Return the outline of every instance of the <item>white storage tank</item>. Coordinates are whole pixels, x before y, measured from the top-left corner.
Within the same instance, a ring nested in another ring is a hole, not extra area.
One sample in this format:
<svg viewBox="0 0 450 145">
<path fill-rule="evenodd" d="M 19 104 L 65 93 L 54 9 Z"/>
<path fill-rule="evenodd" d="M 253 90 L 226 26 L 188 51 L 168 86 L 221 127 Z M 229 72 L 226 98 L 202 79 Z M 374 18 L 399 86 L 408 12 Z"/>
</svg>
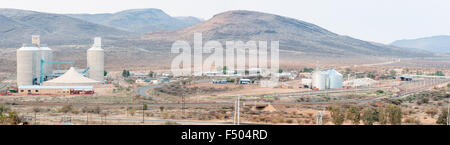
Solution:
<svg viewBox="0 0 450 145">
<path fill-rule="evenodd" d="M 342 88 L 343 84 L 343 75 L 336 71 L 337 70 L 331 69 L 328 71 L 329 79 L 329 88 L 333 89 Z"/>
<path fill-rule="evenodd" d="M 23 45 L 23 47 L 19 48 L 17 51 L 17 84 L 18 86 L 27 85 L 33 85 L 33 79 L 35 79 L 36 74 L 35 60 L 38 59 L 39 50 L 36 46 L 32 45 Z"/>
<path fill-rule="evenodd" d="M 326 88 L 326 81 L 328 77 L 328 74 L 323 72 L 324 71 L 317 70 L 319 71 L 314 71 L 314 72 L 312 76 L 312 84 L 313 88 L 316 88 L 320 90 L 325 90 Z"/>
<path fill-rule="evenodd" d="M 40 46 L 42 60 L 47 61 L 52 61 L 53 57 L 53 54 L 52 49 L 50 49 L 47 45 L 43 44 L 42 43 L 41 48 Z M 53 68 L 51 63 L 44 63 L 43 69 L 44 67 L 43 73 L 44 71 L 45 75 L 52 74 L 53 72 Z"/>
<path fill-rule="evenodd" d="M 100 37 L 96 37 L 94 40 L 94 44 L 91 48 L 87 50 L 87 65 L 89 68 L 87 75 L 87 77 L 103 83 L 104 81 L 104 51 L 101 47 L 101 39 Z"/>
</svg>

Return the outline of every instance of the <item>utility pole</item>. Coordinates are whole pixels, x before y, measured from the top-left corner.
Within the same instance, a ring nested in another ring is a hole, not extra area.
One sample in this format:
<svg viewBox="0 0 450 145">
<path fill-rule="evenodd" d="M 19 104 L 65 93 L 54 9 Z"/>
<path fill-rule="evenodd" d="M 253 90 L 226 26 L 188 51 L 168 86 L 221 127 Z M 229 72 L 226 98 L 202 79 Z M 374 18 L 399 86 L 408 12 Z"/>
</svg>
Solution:
<svg viewBox="0 0 450 145">
<path fill-rule="evenodd" d="M 36 124 L 37 120 L 36 115 L 36 111 L 34 111 L 34 124 Z"/>
<path fill-rule="evenodd" d="M 237 100 L 235 100 L 234 105 L 234 111 L 233 116 L 234 114 L 233 119 L 233 124 L 235 125 L 236 124 L 236 120 L 237 110 L 236 112 L 237 108 Z"/>
<path fill-rule="evenodd" d="M 86 115 L 87 115 L 86 118 L 87 116 L 86 121 L 86 125 L 89 125 L 89 112 L 87 110 Z"/>
<path fill-rule="evenodd" d="M 185 97 L 183 92 L 182 97 L 182 109 L 183 119 L 185 116 Z"/>
<path fill-rule="evenodd" d="M 448 108 L 447 111 L 447 125 L 450 125 L 450 105 L 449 107 L 450 102 L 450 98 L 448 99 L 447 108 Z"/>
<path fill-rule="evenodd" d="M 234 118 L 235 123 L 233 124 L 239 125 L 240 123 L 240 114 L 239 116 L 240 110 L 240 96 L 238 96 L 238 97 L 235 104 L 235 118 L 234 116 L 235 120 Z"/>
<path fill-rule="evenodd" d="M 143 102 L 142 107 L 142 122 L 144 125 L 145 121 L 145 107 L 144 109 L 145 104 Z"/>
</svg>

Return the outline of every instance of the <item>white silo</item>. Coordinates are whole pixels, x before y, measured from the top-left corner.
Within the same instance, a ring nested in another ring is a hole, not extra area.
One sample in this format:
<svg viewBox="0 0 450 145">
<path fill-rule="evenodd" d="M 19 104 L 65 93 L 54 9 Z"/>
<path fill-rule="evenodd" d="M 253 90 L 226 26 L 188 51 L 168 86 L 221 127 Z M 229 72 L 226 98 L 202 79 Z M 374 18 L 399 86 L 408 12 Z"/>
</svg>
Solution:
<svg viewBox="0 0 450 145">
<path fill-rule="evenodd" d="M 42 44 L 40 48 L 42 60 L 47 61 L 52 61 L 53 57 L 53 54 L 52 49 L 50 49 L 47 45 L 43 44 Z M 44 63 L 44 67 L 43 65 L 44 70 L 43 71 L 45 75 L 47 75 L 53 73 L 53 68 L 51 63 Z"/>
<path fill-rule="evenodd" d="M 343 84 L 343 75 L 336 71 L 337 70 L 331 69 L 328 71 L 329 79 L 329 88 L 334 89 L 338 88 L 342 88 Z"/>
<path fill-rule="evenodd" d="M 87 50 L 87 65 L 89 68 L 87 75 L 87 77 L 88 77 L 97 81 L 104 82 L 104 51 L 101 47 L 101 39 L 100 37 L 96 37 L 94 40 L 94 44 L 91 48 Z"/>
<path fill-rule="evenodd" d="M 326 83 L 328 76 L 328 74 L 320 70 L 317 70 L 316 72 L 315 70 L 312 76 L 312 86 L 320 90 L 325 90 L 326 88 Z"/>
<path fill-rule="evenodd" d="M 35 71 L 36 73 L 35 60 L 37 59 L 37 55 L 39 51 L 40 50 L 36 47 L 32 45 L 24 45 L 24 46 L 18 49 L 17 52 L 17 84 L 18 86 L 29 85 L 33 85 L 33 79 L 35 79 Z"/>
</svg>

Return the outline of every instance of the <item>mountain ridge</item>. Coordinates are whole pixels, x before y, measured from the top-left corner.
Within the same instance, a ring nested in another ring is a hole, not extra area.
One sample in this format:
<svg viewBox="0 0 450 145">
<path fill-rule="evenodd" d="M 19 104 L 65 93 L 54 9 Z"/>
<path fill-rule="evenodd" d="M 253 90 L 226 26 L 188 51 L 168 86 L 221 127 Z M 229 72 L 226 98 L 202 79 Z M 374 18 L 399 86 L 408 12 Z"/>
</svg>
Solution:
<svg viewBox="0 0 450 145">
<path fill-rule="evenodd" d="M 2 39 L 0 43 L 1 46 L 12 47 L 19 47 L 21 44 L 30 42 L 31 35 L 41 35 L 41 41 L 52 45 L 71 44 L 85 44 L 90 42 L 92 38 L 97 36 L 104 37 L 106 40 L 111 39 L 111 40 L 118 39 L 125 37 L 133 37 L 132 33 L 105 26 L 92 23 L 82 20 L 59 14 L 44 13 L 33 11 L 13 9 L 0 9 L 0 15 L 3 20 L 0 23 L 0 30 L 5 30 L 0 32 L 0 36 L 8 39 Z"/>
<path fill-rule="evenodd" d="M 244 41 L 253 40 L 268 40 L 266 41 L 276 40 L 280 40 L 280 49 L 300 51 L 305 52 L 322 53 L 332 55 L 366 55 L 373 56 L 396 55 L 411 56 L 430 55 L 429 53 L 421 51 L 408 51 L 402 48 L 364 41 L 347 36 L 343 36 L 332 32 L 314 24 L 295 19 L 272 14 L 253 11 L 241 10 L 233 10 L 214 15 L 212 18 L 199 24 L 171 32 L 164 32 L 150 33 L 142 37 L 142 39 L 155 41 L 162 40 L 168 40 L 172 41 L 179 40 L 192 40 L 194 33 L 202 33 L 204 40 L 216 40 L 220 41 L 235 40 L 240 40 Z"/>
<path fill-rule="evenodd" d="M 152 8 L 148 8 L 146 9 L 134 9 L 126 10 L 114 13 L 88 14 L 65 14 L 67 15 L 76 18 L 88 21 L 94 23 L 112 27 L 123 30 L 131 32 L 138 33 L 142 34 L 154 31 L 161 31 L 159 30 L 167 31 L 171 31 L 197 24 L 201 22 L 200 19 L 191 16 L 185 17 L 173 17 L 167 14 L 163 10 Z"/>
<path fill-rule="evenodd" d="M 408 48 L 415 49 L 425 50 L 437 53 L 450 53 L 450 36 L 448 35 L 437 35 L 435 36 L 425 37 L 413 39 L 404 39 L 395 41 L 391 43 L 391 45 Z"/>
</svg>

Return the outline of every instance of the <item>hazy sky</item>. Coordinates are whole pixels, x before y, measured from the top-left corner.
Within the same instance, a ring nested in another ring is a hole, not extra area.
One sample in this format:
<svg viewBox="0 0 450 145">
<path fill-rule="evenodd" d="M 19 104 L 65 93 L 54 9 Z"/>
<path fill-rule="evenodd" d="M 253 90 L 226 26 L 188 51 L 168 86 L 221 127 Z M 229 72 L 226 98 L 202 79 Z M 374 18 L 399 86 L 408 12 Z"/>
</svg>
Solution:
<svg viewBox="0 0 450 145">
<path fill-rule="evenodd" d="M 0 8 L 14 8 L 56 13 L 108 13 L 115 12 L 127 9 L 142 8 L 157 8 L 161 9 L 172 16 L 194 16 L 207 19 L 218 13 L 230 10 L 236 10 L 240 9 L 266 12 L 294 18 L 316 24 L 338 34 L 351 36 L 359 39 L 384 43 L 389 43 L 395 40 L 416 38 L 437 35 L 450 35 L 450 0 L 0 0 Z"/>
</svg>

